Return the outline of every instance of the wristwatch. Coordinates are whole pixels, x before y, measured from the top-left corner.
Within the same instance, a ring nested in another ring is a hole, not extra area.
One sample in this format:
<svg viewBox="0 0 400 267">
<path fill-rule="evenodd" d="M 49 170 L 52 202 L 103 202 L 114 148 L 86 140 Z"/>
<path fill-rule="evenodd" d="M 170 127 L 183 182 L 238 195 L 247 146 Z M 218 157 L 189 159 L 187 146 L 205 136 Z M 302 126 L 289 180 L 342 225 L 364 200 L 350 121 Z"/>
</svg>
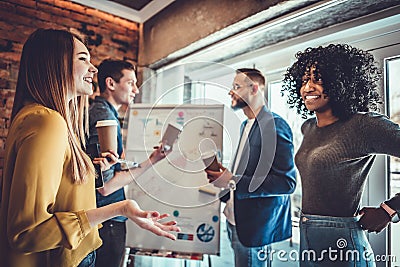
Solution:
<svg viewBox="0 0 400 267">
<path fill-rule="evenodd" d="M 385 203 L 384 202 L 380 204 L 380 206 L 383 210 L 384 209 L 391 219 L 392 222 L 397 222 L 399 221 L 399 217 L 396 210 L 394 210 Z"/>
</svg>

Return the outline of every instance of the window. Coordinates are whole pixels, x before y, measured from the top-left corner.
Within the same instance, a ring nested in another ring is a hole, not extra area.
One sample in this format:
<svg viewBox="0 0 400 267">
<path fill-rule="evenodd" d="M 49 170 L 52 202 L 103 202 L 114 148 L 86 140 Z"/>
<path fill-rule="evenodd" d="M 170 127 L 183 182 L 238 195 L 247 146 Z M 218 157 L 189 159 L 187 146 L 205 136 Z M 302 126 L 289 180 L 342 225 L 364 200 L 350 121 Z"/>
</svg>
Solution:
<svg viewBox="0 0 400 267">
<path fill-rule="evenodd" d="M 276 113 L 282 117 L 288 123 L 292 130 L 293 134 L 293 138 L 294 152 L 296 152 L 301 144 L 302 139 L 301 126 L 304 121 L 299 114 L 297 114 L 295 109 L 290 109 L 286 101 L 286 97 L 281 96 L 280 90 L 281 92 L 282 82 L 280 81 L 276 81 L 268 84 L 268 93 L 269 105 L 272 111 Z M 292 210 L 293 220 L 295 221 L 300 218 L 301 206 L 301 180 L 299 175 L 297 172 L 297 184 L 295 192 L 291 195 L 292 203 Z M 293 242 L 299 243 L 299 230 L 296 226 L 293 230 Z M 294 222 L 294 226 L 296 225 Z"/>
<path fill-rule="evenodd" d="M 386 78 L 387 84 L 388 106 L 388 114 L 392 120 L 398 124 L 400 124 L 400 107 L 398 103 L 400 102 L 400 78 L 398 74 L 400 73 L 400 57 L 394 57 L 386 60 Z M 390 189 L 389 193 L 391 197 L 400 192 L 400 159 L 395 157 L 390 157 L 389 164 L 389 181 Z M 391 224 L 389 239 L 390 241 L 390 252 L 387 253 L 392 257 L 394 257 L 398 260 L 400 260 L 400 248 L 398 245 L 398 238 L 400 235 L 400 224 Z"/>
</svg>

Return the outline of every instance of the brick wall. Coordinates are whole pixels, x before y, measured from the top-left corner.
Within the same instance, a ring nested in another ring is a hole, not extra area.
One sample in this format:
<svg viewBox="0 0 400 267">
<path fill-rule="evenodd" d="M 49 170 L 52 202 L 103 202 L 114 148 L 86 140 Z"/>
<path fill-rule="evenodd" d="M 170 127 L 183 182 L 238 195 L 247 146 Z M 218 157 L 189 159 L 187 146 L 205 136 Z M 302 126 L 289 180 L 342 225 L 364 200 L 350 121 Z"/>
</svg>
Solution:
<svg viewBox="0 0 400 267">
<path fill-rule="evenodd" d="M 56 0 L 0 0 L 0 179 L 2 175 L 4 150 L 4 145 L 8 130 L 16 83 L 18 74 L 19 60 L 23 45 L 28 36 L 37 28 L 53 28 L 77 31 L 86 36 L 91 54 L 93 64 L 97 65 L 104 59 L 109 57 L 129 60 L 137 64 L 139 37 L 139 24 L 134 22 L 111 15 L 70 1 Z"/>
</svg>

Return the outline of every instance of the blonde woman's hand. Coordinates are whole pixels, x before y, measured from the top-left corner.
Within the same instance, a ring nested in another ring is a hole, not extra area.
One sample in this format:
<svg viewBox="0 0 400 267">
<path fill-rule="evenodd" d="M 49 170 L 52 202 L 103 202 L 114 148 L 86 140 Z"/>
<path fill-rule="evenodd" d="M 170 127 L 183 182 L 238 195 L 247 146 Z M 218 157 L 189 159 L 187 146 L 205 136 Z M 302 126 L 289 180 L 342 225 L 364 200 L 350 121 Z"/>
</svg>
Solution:
<svg viewBox="0 0 400 267">
<path fill-rule="evenodd" d="M 100 165 L 100 167 L 101 171 L 105 171 L 111 168 L 114 164 L 118 163 L 118 157 L 119 157 L 117 153 L 111 150 L 110 151 L 101 153 L 101 157 L 98 157 L 93 159 L 93 163 L 96 164 Z"/>
<path fill-rule="evenodd" d="M 123 207 L 122 214 L 127 217 L 135 223 L 141 228 L 149 231 L 159 236 L 163 236 L 172 240 L 176 240 L 176 236 L 167 231 L 181 232 L 180 227 L 176 226 L 177 222 L 175 221 L 161 222 L 159 221 L 163 219 L 170 216 L 167 214 L 161 214 L 156 211 L 143 211 L 139 206 L 136 201 L 132 200 L 126 200 L 126 204 Z"/>
</svg>

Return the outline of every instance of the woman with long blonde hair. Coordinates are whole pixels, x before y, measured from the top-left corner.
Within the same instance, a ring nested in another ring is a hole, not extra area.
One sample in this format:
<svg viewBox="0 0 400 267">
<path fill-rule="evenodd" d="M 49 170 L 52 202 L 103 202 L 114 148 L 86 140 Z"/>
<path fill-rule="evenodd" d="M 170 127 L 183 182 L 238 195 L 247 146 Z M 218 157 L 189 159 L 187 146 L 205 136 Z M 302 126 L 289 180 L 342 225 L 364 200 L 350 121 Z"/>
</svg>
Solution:
<svg viewBox="0 0 400 267">
<path fill-rule="evenodd" d="M 167 231 L 180 231 L 173 221 L 159 224 L 159 220 L 168 216 L 154 211 L 144 211 L 132 200 L 126 200 L 96 209 L 94 181 L 95 171 L 90 158 L 84 153 L 85 141 L 85 119 L 87 96 L 92 94 L 92 79 L 97 70 L 90 62 L 90 53 L 80 38 L 67 31 L 48 29 L 39 29 L 30 35 L 23 48 L 10 128 L 5 147 L 4 167 L 1 191 L 0 248 L 0 261 L 2 265 L 10 267 L 17 266 L 94 266 L 95 256 L 94 251 L 102 245 L 97 231 L 100 223 L 110 218 L 121 215 L 130 219 L 141 227 L 154 233 L 174 240 L 175 236 Z"/>
</svg>

